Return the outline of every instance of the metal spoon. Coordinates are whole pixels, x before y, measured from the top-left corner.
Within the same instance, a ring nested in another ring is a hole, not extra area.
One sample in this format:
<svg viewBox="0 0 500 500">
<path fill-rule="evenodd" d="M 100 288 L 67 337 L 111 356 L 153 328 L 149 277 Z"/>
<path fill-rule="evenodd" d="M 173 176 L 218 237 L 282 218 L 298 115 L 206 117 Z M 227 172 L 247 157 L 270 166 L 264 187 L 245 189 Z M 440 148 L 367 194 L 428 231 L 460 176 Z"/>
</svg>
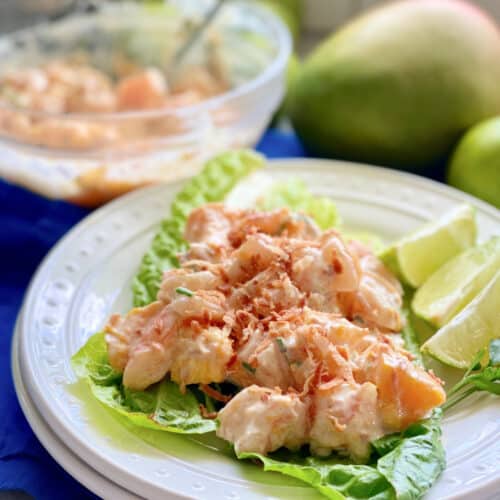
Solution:
<svg viewBox="0 0 500 500">
<path fill-rule="evenodd" d="M 171 62 L 167 71 L 167 79 L 170 85 L 175 81 L 175 77 L 185 57 L 201 37 L 213 21 L 224 4 L 228 0 L 217 0 L 211 8 L 206 13 L 202 21 L 192 32 L 188 38 L 175 52 Z"/>
</svg>

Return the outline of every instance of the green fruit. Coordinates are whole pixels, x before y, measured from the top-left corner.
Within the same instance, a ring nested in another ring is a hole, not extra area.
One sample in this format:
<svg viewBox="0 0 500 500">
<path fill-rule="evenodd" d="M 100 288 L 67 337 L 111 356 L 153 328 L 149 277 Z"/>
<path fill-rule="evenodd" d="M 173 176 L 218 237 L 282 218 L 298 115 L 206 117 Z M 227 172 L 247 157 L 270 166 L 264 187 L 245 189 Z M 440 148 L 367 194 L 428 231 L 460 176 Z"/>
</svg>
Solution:
<svg viewBox="0 0 500 500">
<path fill-rule="evenodd" d="M 371 11 L 347 25 L 318 47 L 305 62 L 293 88 L 291 103 L 292 122 L 307 149 L 313 154 L 382 164 L 418 171 L 444 160 L 454 144 L 466 129 L 481 120 L 500 113 L 500 34 L 494 22 L 479 9 L 459 0 L 410 0 L 403 2 L 396 2 Z"/>
<path fill-rule="evenodd" d="M 486 285 L 500 268 L 500 237 L 493 237 L 485 243 L 467 250 L 450 260 L 429 277 L 414 295 L 411 306 L 416 314 L 435 326 L 442 327 L 468 304 Z"/>
<path fill-rule="evenodd" d="M 479 350 L 487 347 L 490 341 L 496 338 L 500 338 L 500 270 L 495 276 L 475 299 L 466 306 L 463 310 L 426 342 L 422 347 L 422 352 L 432 356 L 445 364 L 463 369 L 468 367 Z"/>
<path fill-rule="evenodd" d="M 289 115 L 290 95 L 290 90 L 296 78 L 299 71 L 300 66 L 300 62 L 297 56 L 293 52 L 290 56 L 287 66 L 286 73 L 286 93 L 284 97 L 280 106 L 274 115 L 270 126 L 275 126 L 284 118 Z"/>
<path fill-rule="evenodd" d="M 500 209 L 500 116 L 481 123 L 469 130 L 461 140 L 450 161 L 447 177 L 448 183 L 457 188 L 467 192 L 484 200 Z"/>
<path fill-rule="evenodd" d="M 406 283 L 414 287 L 420 286 L 436 271 L 450 259 L 475 244 L 477 230 L 474 209 L 468 205 L 459 205 L 453 210 L 447 213 L 442 217 L 422 227 L 393 244 L 380 253 L 379 257 Z"/>
</svg>

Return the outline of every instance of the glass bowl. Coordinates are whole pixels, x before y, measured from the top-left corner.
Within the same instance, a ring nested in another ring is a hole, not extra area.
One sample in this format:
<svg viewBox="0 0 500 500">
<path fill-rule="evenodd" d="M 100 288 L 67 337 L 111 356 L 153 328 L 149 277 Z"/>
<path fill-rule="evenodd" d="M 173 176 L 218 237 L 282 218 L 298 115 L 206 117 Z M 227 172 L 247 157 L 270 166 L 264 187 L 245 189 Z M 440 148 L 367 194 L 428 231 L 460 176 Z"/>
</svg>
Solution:
<svg viewBox="0 0 500 500">
<path fill-rule="evenodd" d="M 0 38 L 0 75 L 20 69 L 39 66 L 55 60 L 81 60 L 114 78 L 131 66 L 135 68 L 155 67 L 167 74 L 167 82 L 182 73 L 190 86 L 199 68 L 208 68 L 224 75 L 225 91 L 198 102 L 144 110 L 73 113 L 40 111 L 4 99 L 0 103 L 0 176 L 50 197 L 64 199 L 86 206 L 96 206 L 136 187 L 192 175 L 206 158 L 224 149 L 251 146 L 256 143 L 283 97 L 285 86 L 285 71 L 291 48 L 290 36 L 282 22 L 266 9 L 253 2 L 227 1 L 210 27 L 188 53 L 174 73 L 170 62 L 174 54 L 201 21 L 204 12 L 214 4 L 208 0 L 173 2 L 159 6 L 131 2 L 115 4 L 103 3 L 90 12 L 78 11 L 61 20 L 42 24 Z"/>
</svg>

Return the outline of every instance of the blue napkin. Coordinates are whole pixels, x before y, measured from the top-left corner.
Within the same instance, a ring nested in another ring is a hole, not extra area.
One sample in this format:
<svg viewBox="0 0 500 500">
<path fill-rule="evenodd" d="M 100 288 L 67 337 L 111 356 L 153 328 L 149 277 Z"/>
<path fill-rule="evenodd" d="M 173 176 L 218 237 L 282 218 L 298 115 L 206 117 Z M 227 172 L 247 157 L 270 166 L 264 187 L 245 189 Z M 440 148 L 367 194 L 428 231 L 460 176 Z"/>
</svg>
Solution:
<svg viewBox="0 0 500 500">
<path fill-rule="evenodd" d="M 77 499 L 96 498 L 92 494 L 69 475 L 50 456 L 41 445 L 31 430 L 18 404 L 13 385 L 10 366 L 10 345 L 16 317 L 29 281 L 41 260 L 50 249 L 70 228 L 87 215 L 90 211 L 61 202 L 48 200 L 0 180 L 0 412 L 0 491 L 11 490 L 23 490 L 38 499 Z M 294 135 L 275 130 L 268 130 L 257 149 L 269 157 L 304 156 L 304 151 Z"/>
</svg>

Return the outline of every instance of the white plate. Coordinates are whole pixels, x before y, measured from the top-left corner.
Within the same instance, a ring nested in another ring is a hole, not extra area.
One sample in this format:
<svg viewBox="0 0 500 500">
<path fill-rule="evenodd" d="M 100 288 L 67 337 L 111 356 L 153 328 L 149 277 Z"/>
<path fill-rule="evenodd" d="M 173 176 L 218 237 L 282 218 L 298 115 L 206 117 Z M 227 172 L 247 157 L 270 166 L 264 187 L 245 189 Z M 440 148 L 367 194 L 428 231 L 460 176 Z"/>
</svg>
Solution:
<svg viewBox="0 0 500 500">
<path fill-rule="evenodd" d="M 201 439 L 145 430 L 140 438 L 121 425 L 90 397 L 82 397 L 80 385 L 70 385 L 76 380 L 69 363 L 70 356 L 100 327 L 111 312 L 127 310 L 131 304 L 130 283 L 142 254 L 147 248 L 159 220 L 168 213 L 168 208 L 181 184 L 177 183 L 142 190 L 122 198 L 97 211 L 72 230 L 47 257 L 34 278 L 26 298 L 20 325 L 20 352 L 26 386 L 39 411 L 55 432 L 79 457 L 116 483 L 141 496 L 159 498 L 169 494 L 205 499 L 318 498 L 313 491 L 297 481 L 261 471 L 254 464 L 238 462 L 228 455 L 213 449 L 216 443 L 205 438 Z M 346 224 L 352 228 L 373 231 L 388 239 L 396 238 L 464 201 L 472 202 L 477 208 L 480 240 L 499 232 L 500 213 L 495 209 L 457 191 L 425 179 L 389 170 L 343 162 L 312 160 L 285 160 L 272 163 L 268 171 L 277 179 L 303 177 L 314 193 L 334 198 Z M 500 404 L 491 397 L 478 397 L 446 419 L 443 431 L 449 466 L 428 497 L 435 499 L 468 498 L 486 498 L 500 490 Z"/>
<path fill-rule="evenodd" d="M 125 490 L 98 473 L 88 465 L 81 460 L 61 441 L 57 437 L 40 415 L 30 398 L 24 383 L 19 360 L 18 339 L 18 329 L 16 324 L 12 345 L 11 360 L 13 378 L 16 392 L 22 409 L 31 427 L 40 441 L 53 458 L 71 475 L 89 489 L 104 499 L 123 500 L 139 500 L 137 496 Z"/>
</svg>

